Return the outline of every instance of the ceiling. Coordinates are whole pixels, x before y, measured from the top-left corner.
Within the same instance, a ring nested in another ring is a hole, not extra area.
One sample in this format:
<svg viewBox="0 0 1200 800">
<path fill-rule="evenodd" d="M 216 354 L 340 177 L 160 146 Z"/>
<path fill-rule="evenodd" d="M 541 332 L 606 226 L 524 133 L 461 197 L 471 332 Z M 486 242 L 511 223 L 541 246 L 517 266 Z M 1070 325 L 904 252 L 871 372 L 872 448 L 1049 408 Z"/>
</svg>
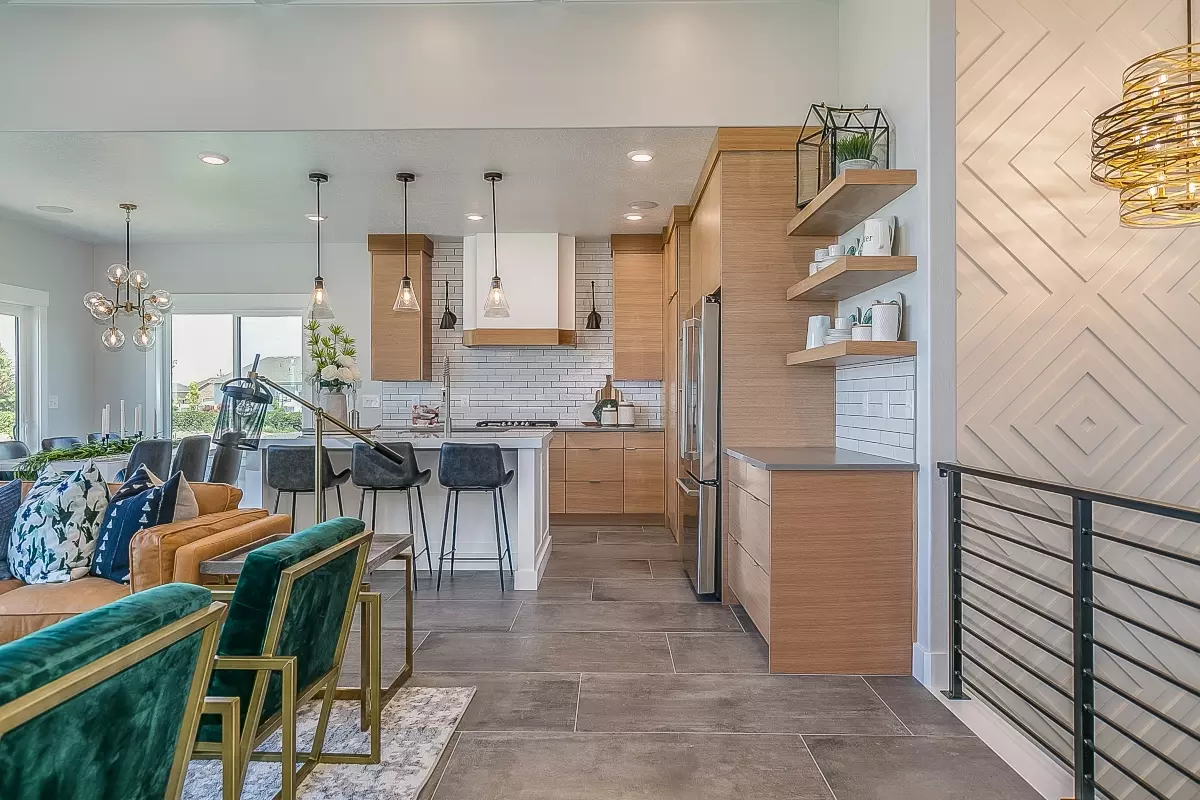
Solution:
<svg viewBox="0 0 1200 800">
<path fill-rule="evenodd" d="M 413 171 L 418 177 L 409 187 L 409 231 L 453 238 L 491 228 L 489 185 L 481 178 L 484 170 L 500 170 L 506 177 L 497 185 L 498 223 L 503 232 L 553 231 L 576 236 L 658 232 L 674 204 L 687 204 L 714 134 L 714 128 L 607 128 L 585 129 L 255 132 L 241 133 L 0 133 L 0 213 L 40 224 L 72 238 L 101 244 L 123 239 L 123 202 L 137 203 L 133 229 L 134 241 L 181 242 L 302 242 L 314 237 L 313 224 L 303 216 L 314 210 L 314 187 L 306 176 L 314 170 L 330 174 L 321 192 L 326 241 L 364 241 L 366 234 L 401 231 L 401 185 L 394 177 L 397 171 Z M 660 204 L 637 223 L 623 219 L 632 202 L 647 200 Z M 202 151 L 228 155 L 229 164 L 209 167 L 198 159 Z M 650 163 L 633 163 L 626 154 L 641 148 L 655 153 Z M 39 205 L 70 207 L 75 213 L 57 214 L 36 210 Z M 486 215 L 479 223 L 464 219 L 471 211 Z"/>
<path fill-rule="evenodd" d="M 13 5 L 235 5 L 385 5 L 430 5 L 463 4 L 539 3 L 544 4 L 617 2 L 626 3 L 679 2 L 695 2 L 699 0 L 0 0 L 0 4 L 7 3 Z M 701 0 L 705 2 L 753 2 L 758 0 Z"/>
</svg>

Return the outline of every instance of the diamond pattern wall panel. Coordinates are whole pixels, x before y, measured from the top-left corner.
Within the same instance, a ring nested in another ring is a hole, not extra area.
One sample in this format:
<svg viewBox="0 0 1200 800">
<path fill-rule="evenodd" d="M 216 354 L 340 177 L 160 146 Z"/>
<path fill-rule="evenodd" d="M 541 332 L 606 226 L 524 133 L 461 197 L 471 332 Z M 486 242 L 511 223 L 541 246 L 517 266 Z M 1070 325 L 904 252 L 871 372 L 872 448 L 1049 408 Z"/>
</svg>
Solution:
<svg viewBox="0 0 1200 800">
<path fill-rule="evenodd" d="M 1200 229 L 1134 231 L 1118 226 L 1116 194 L 1089 181 L 1090 120 L 1119 98 L 1121 73 L 1132 61 L 1183 40 L 1185 0 L 957 0 L 958 457 L 964 463 L 1192 506 L 1200 506 Z M 990 675 L 990 669 L 1069 724 L 1071 673 L 1061 656 L 1070 657 L 1071 638 L 1053 624 L 975 586 L 966 587 L 968 599 L 1048 646 L 1049 653 L 969 608 L 966 619 L 983 637 L 966 636 L 965 648 L 988 668 L 967 668 L 982 688 L 1012 706 L 1056 749 L 1069 754 L 1070 731 L 1041 717 Z M 1097 602 L 1188 642 L 1200 643 L 1200 613 L 1150 593 L 1097 578 Z M 1098 637 L 1186 684 L 1200 687 L 1200 658 L 1143 630 L 1098 612 Z M 1200 570 L 1116 544 L 1097 545 L 1097 561 L 1107 569 L 1200 603 Z M 1101 656 L 1097 671 L 1112 683 L 1195 730 L 1200 701 L 1119 658 Z M 1102 712 L 1192 772 L 1200 772 L 1200 750 L 1190 738 L 1105 689 L 1097 697 Z M 1172 800 L 1200 798 L 1200 787 L 1108 726 L 1096 733 L 1099 746 Z M 1134 514 L 1098 508 L 1096 525 L 1179 552 L 1200 554 L 1200 529 Z M 1070 530 L 968 502 L 964 518 L 1055 552 L 1070 553 Z M 981 554 L 1038 574 L 1069 591 L 1071 571 L 1060 562 L 977 531 L 968 531 L 967 546 Z M 968 555 L 966 569 L 1070 624 L 1070 604 L 1059 593 Z M 966 481 L 967 492 L 996 502 L 1015 503 L 1050 518 L 1069 520 L 1070 506 L 1051 496 Z M 1120 799 L 1152 796 L 1103 763 L 1098 771 L 1101 783 Z M 1017 661 L 1002 657 L 991 644 L 1017 656 Z"/>
</svg>

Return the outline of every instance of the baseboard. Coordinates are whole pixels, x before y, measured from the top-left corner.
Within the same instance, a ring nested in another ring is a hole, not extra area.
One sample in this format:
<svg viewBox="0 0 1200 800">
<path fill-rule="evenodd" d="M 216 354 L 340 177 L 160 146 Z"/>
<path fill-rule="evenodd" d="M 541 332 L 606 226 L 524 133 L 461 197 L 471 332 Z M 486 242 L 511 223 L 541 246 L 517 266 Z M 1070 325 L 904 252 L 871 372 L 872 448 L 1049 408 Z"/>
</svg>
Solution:
<svg viewBox="0 0 1200 800">
<path fill-rule="evenodd" d="M 599 528 L 608 525 L 612 526 L 639 525 L 666 526 L 666 520 L 665 515 L 659 514 L 575 514 L 558 513 L 550 515 L 550 525 L 574 525 L 595 526 Z"/>
<path fill-rule="evenodd" d="M 936 653 L 928 651 L 918 643 L 913 643 L 912 675 L 932 691 L 939 691 L 946 688 L 949 680 L 948 669 L 948 659 L 946 653 Z"/>
</svg>

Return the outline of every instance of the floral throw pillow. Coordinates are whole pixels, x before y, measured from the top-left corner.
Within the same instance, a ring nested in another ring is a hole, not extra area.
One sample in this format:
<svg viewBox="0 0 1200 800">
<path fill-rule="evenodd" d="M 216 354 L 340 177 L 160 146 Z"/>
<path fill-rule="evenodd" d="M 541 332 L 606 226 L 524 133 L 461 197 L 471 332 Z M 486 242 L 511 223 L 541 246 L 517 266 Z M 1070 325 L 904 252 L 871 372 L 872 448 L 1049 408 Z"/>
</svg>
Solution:
<svg viewBox="0 0 1200 800">
<path fill-rule="evenodd" d="M 13 575 L 26 583 L 59 583 L 86 576 L 89 571 L 99 532 L 109 501 L 109 489 L 102 475 L 93 462 L 89 461 L 73 473 L 44 473 L 30 490 L 18 511 L 8 547 L 9 564 Z"/>
</svg>

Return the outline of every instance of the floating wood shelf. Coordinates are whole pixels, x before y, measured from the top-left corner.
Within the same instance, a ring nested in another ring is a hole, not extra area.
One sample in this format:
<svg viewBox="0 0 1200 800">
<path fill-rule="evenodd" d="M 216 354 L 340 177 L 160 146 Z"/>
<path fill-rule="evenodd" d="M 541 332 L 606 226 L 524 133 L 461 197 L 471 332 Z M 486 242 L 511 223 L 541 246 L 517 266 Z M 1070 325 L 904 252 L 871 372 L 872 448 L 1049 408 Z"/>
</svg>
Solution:
<svg viewBox="0 0 1200 800">
<path fill-rule="evenodd" d="M 847 341 L 790 353 L 787 357 L 787 365 L 815 367 L 829 367 L 873 361 L 889 358 L 911 357 L 916 355 L 916 342 L 910 341 L 886 342 L 862 341 Z"/>
<path fill-rule="evenodd" d="M 797 236 L 839 236 L 853 229 L 889 203 L 916 185 L 917 175 L 915 170 L 845 170 L 811 201 L 788 225 L 787 234 Z"/>
<path fill-rule="evenodd" d="M 846 256 L 838 259 L 832 264 L 789 288 L 787 294 L 787 300 L 844 300 L 914 272 L 917 268 L 916 256 Z"/>
</svg>

